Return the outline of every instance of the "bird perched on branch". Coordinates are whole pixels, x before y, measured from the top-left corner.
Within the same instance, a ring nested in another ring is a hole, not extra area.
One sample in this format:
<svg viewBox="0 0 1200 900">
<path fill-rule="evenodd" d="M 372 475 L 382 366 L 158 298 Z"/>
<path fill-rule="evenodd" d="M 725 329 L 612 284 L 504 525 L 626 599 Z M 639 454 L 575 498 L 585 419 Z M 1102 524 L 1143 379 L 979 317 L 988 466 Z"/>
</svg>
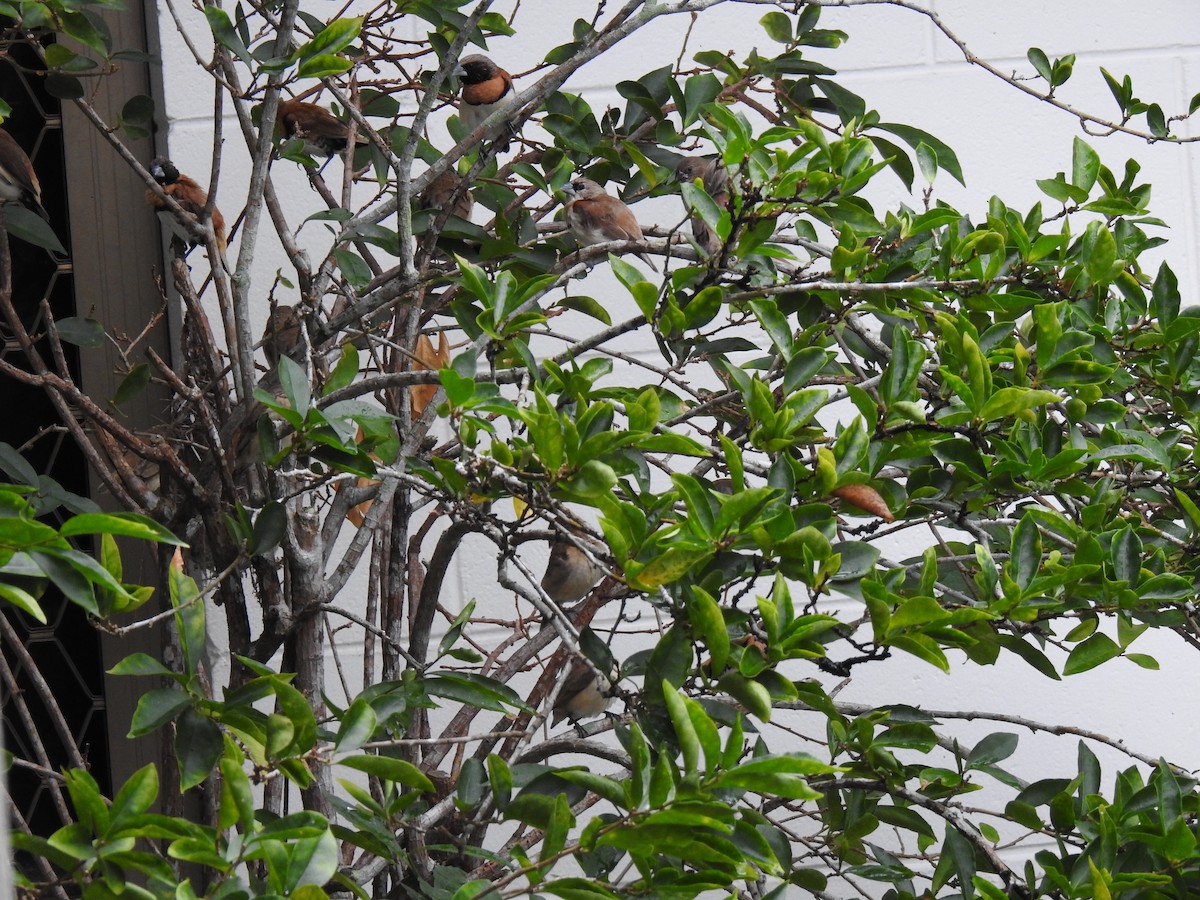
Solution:
<svg viewBox="0 0 1200 900">
<path fill-rule="evenodd" d="M 607 679 L 585 662 L 577 659 L 572 665 L 552 706 L 551 727 L 555 726 L 565 718 L 574 723 L 603 714 L 611 704 L 617 673 L 613 671 Z"/>
<path fill-rule="evenodd" d="M 6 131 L 0 129 L 0 202 L 21 204 L 48 221 L 48 215 L 41 205 L 41 187 L 29 157 L 12 136 Z"/>
<path fill-rule="evenodd" d="M 473 195 L 466 185 L 465 179 L 452 168 L 444 172 L 430 183 L 421 194 L 418 201 L 421 208 L 435 212 L 448 210 L 449 214 L 468 221 L 474 204 Z"/>
<path fill-rule="evenodd" d="M 288 139 L 297 138 L 303 140 L 305 153 L 313 157 L 327 158 L 346 151 L 349 143 L 349 125 L 318 104 L 294 99 L 280 99 L 278 107 L 277 118 L 283 133 Z M 355 139 L 356 146 L 367 142 L 364 136 L 356 134 Z"/>
<path fill-rule="evenodd" d="M 729 173 L 718 158 L 699 156 L 690 156 L 682 159 L 677 166 L 677 177 L 680 182 L 692 183 L 699 179 L 705 191 L 719 208 L 727 208 L 729 199 Z M 721 251 L 723 244 L 722 240 L 697 212 L 692 211 L 689 217 L 692 234 L 698 246 L 709 256 L 715 256 Z"/>
<path fill-rule="evenodd" d="M 291 357 L 301 347 L 304 336 L 304 324 L 297 310 L 293 305 L 280 304 L 272 309 L 262 335 L 261 345 L 269 365 L 274 367 L 282 356 Z"/>
<path fill-rule="evenodd" d="M 483 54 L 473 54 L 462 58 L 453 72 L 462 85 L 458 105 L 460 120 L 467 131 L 472 132 L 477 128 L 493 113 L 508 106 L 516 95 L 511 75 Z M 496 141 L 496 148 L 502 152 L 507 150 L 510 138 L 518 134 L 518 128 L 510 120 L 507 124 L 507 132 Z"/>
<path fill-rule="evenodd" d="M 150 174 L 161 187 L 165 194 L 175 200 L 184 211 L 196 219 L 200 220 L 209 197 L 195 180 L 181 173 L 171 160 L 164 157 L 158 157 L 151 162 Z M 160 218 L 171 232 L 182 241 L 185 247 L 193 246 L 199 242 L 156 192 L 148 190 L 146 194 L 147 203 L 157 211 Z M 213 230 L 220 253 L 224 254 L 226 250 L 225 219 L 214 205 L 211 216 Z"/>
<path fill-rule="evenodd" d="M 552 542 L 548 564 L 540 584 L 549 597 L 559 603 L 573 603 L 587 595 L 605 572 L 590 560 L 586 554 L 569 539 L 561 537 Z"/>
<path fill-rule="evenodd" d="M 597 182 L 585 177 L 577 177 L 563 187 L 569 198 L 564 207 L 565 222 L 577 241 L 584 246 L 612 241 L 642 241 L 644 237 L 641 227 L 631 209 L 620 199 L 608 194 Z M 653 270 L 658 271 L 655 265 L 645 253 L 639 251 L 635 254 Z"/>
</svg>

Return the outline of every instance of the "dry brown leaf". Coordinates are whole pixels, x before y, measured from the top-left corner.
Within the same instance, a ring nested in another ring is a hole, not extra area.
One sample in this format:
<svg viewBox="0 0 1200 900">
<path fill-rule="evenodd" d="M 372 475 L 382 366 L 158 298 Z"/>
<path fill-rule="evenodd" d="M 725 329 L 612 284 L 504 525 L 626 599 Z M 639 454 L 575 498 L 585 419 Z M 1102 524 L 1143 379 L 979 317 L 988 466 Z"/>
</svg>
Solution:
<svg viewBox="0 0 1200 900">
<path fill-rule="evenodd" d="M 833 490 L 833 495 L 866 512 L 877 516 L 887 522 L 894 522 L 894 517 L 881 495 L 871 486 L 864 484 L 847 484 Z"/>
<path fill-rule="evenodd" d="M 427 334 L 422 333 L 418 338 L 414 350 L 415 359 L 412 366 L 413 371 L 437 371 L 449 362 L 449 344 L 444 331 L 439 333 L 439 342 L 436 350 Z M 414 420 L 420 417 L 435 395 L 438 387 L 436 384 L 422 384 L 413 386 L 410 392 L 411 402 L 411 415 Z"/>
<path fill-rule="evenodd" d="M 374 500 L 366 500 L 352 508 L 348 511 L 346 517 L 357 528 L 361 528 L 366 516 L 369 512 Z M 357 487 L 364 487 L 379 483 L 378 481 L 363 477 L 358 477 L 356 483 Z"/>
<path fill-rule="evenodd" d="M 361 528 L 366 516 L 371 508 L 374 500 L 366 500 L 352 508 L 346 514 L 347 519 L 357 528 Z M 356 486 L 363 487 L 381 483 L 376 480 L 360 476 L 356 480 Z M 359 426 L 355 441 L 360 444 L 364 437 L 363 429 Z M 340 490 L 345 482 L 338 482 L 334 490 Z M 372 458 L 379 460 L 373 453 Z"/>
</svg>

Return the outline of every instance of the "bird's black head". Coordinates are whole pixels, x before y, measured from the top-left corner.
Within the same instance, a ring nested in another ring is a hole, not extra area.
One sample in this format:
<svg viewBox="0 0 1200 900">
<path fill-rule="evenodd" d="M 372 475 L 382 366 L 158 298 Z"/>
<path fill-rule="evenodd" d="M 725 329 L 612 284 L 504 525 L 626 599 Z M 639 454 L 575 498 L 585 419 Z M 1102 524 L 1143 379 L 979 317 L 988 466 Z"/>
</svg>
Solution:
<svg viewBox="0 0 1200 900">
<path fill-rule="evenodd" d="M 460 59 L 459 64 L 455 71 L 462 83 L 467 85 L 480 84 L 495 78 L 499 71 L 495 63 L 487 57 L 480 54 L 474 54 Z"/>
<path fill-rule="evenodd" d="M 153 160 L 150 167 L 150 173 L 155 180 L 161 185 L 173 184 L 177 182 L 180 173 L 170 159 L 163 157 L 158 157 Z"/>
</svg>

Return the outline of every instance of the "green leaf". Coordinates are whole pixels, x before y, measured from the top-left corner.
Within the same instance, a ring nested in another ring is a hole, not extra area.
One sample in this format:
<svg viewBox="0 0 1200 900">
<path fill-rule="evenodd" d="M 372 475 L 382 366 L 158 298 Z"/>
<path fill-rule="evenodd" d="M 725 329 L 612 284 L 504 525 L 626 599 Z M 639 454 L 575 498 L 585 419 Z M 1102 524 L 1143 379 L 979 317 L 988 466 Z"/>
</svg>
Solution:
<svg viewBox="0 0 1200 900">
<path fill-rule="evenodd" d="M 509 708 L 528 709 L 527 705 L 512 688 L 491 678 L 468 672 L 443 672 L 427 677 L 424 682 L 425 689 L 430 695 L 443 697 L 498 712 L 506 712 Z"/>
<path fill-rule="evenodd" d="M 504 812 L 510 802 L 513 788 L 513 778 L 511 770 L 506 762 L 500 757 L 495 754 L 489 754 L 487 760 L 488 780 L 497 809 Z"/>
<path fill-rule="evenodd" d="M 44 625 L 48 622 L 46 616 L 33 595 L 17 586 L 0 582 L 0 597 Z"/>
<path fill-rule="evenodd" d="M 1018 747 L 1018 736 L 1010 733 L 997 732 L 987 736 L 974 746 L 967 758 L 967 768 L 980 768 L 993 765 L 1011 756 Z"/>
<path fill-rule="evenodd" d="M 557 878 L 552 881 L 538 885 L 538 893 L 564 898 L 564 900 L 617 900 L 618 895 L 608 890 L 603 886 L 588 879 L 580 878 Z M 484 882 L 485 887 L 490 883 Z"/>
<path fill-rule="evenodd" d="M 935 181 L 938 169 L 937 162 L 937 154 L 929 145 L 922 141 L 915 147 L 915 152 L 918 162 L 919 167 L 925 180 L 931 184 Z"/>
<path fill-rule="evenodd" d="M 790 360 L 793 350 L 792 333 L 786 318 L 773 300 L 752 300 L 750 306 L 760 324 L 767 333 L 773 343 L 785 360 Z"/>
<path fill-rule="evenodd" d="M 353 66 L 352 62 L 339 56 L 326 54 L 312 57 L 301 62 L 298 68 L 298 76 L 308 78 L 326 78 L 336 76 L 350 70 Z"/>
<path fill-rule="evenodd" d="M 809 771 L 807 766 L 795 764 L 795 759 L 787 757 L 761 757 L 718 774 L 714 785 L 723 789 L 737 788 L 754 792 L 762 795 L 798 800 L 817 800 L 824 795 L 810 786 L 802 776 L 806 774 L 825 774 L 835 768 L 811 761 L 819 768 Z"/>
<path fill-rule="evenodd" d="M 683 695 L 669 682 L 665 680 L 662 683 L 663 695 L 683 758 L 683 773 L 688 776 L 698 772 L 700 759 L 700 743 L 685 704 Z"/>
<path fill-rule="evenodd" d="M 874 127 L 894 134 L 915 149 L 923 143 L 934 153 L 939 168 L 946 171 L 961 184 L 965 184 L 960 164 L 954 151 L 947 144 L 925 131 L 906 125 L 894 123 L 881 123 Z"/>
<path fill-rule="evenodd" d="M 1146 111 L 1147 123 L 1152 134 L 1158 137 L 1166 137 L 1169 133 L 1168 123 L 1164 112 L 1159 104 L 1155 103 L 1150 105 Z"/>
<path fill-rule="evenodd" d="M 58 332 L 60 339 L 67 343 L 82 347 L 93 348 L 103 346 L 107 340 L 102 323 L 94 319 L 83 317 L 68 317 L 54 321 Z"/>
<path fill-rule="evenodd" d="M 684 111 L 683 124 L 685 128 L 690 126 L 697 121 L 706 105 L 716 100 L 722 89 L 722 84 L 719 78 L 711 72 L 703 72 L 687 79 L 684 86 Z"/>
<path fill-rule="evenodd" d="M 267 503 L 254 520 L 252 536 L 248 549 L 250 556 L 266 555 L 281 543 L 287 531 L 288 513 L 284 504 L 274 500 Z"/>
<path fill-rule="evenodd" d="M 2 219 L 6 231 L 11 235 L 28 243 L 65 256 L 67 252 L 48 223 L 35 213 L 21 206 L 13 204 L 7 204 L 3 206 Z"/>
<path fill-rule="evenodd" d="M 1053 392 L 1017 387 L 1004 387 L 996 391 L 987 399 L 979 413 L 980 420 L 988 422 L 1014 415 L 1019 412 L 1057 402 L 1063 398 Z"/>
<path fill-rule="evenodd" d="M 1045 52 L 1038 48 L 1030 48 L 1027 52 L 1027 58 L 1033 66 L 1038 75 L 1048 82 L 1052 82 L 1052 68 L 1049 60 Z"/>
<path fill-rule="evenodd" d="M 81 827 L 86 832 L 102 834 L 108 830 L 110 818 L 108 808 L 94 778 L 86 771 L 79 769 L 71 769 L 62 774 L 78 819 L 77 827 Z M 61 831 L 51 837 L 51 843 L 57 843 L 57 839 Z"/>
<path fill-rule="evenodd" d="M 1120 655 L 1121 649 L 1113 640 L 1103 633 L 1096 633 L 1072 649 L 1063 668 L 1063 675 L 1069 675 L 1078 674 L 1094 668 Z"/>
<path fill-rule="evenodd" d="M 140 395 L 150 383 L 150 370 L 147 364 L 137 364 L 126 376 L 118 386 L 113 398 L 113 403 L 118 406 Z"/>
<path fill-rule="evenodd" d="M 156 659 L 144 653 L 133 653 L 122 660 L 108 670 L 108 674 L 120 675 L 167 676 L 172 674 L 171 670 Z"/>
<path fill-rule="evenodd" d="M 1041 564 L 1042 553 L 1041 536 L 1033 516 L 1025 515 L 1013 530 L 1009 570 L 1014 581 L 1023 589 L 1029 587 Z"/>
<path fill-rule="evenodd" d="M 1099 156 L 1094 149 L 1079 137 L 1075 137 L 1073 147 L 1072 183 L 1085 192 L 1089 192 L 1095 183 L 1101 165 Z"/>
<path fill-rule="evenodd" d="M 278 368 L 281 385 L 292 410 L 302 417 L 307 415 L 311 402 L 311 393 L 309 381 L 307 374 L 299 364 L 285 355 L 279 358 Z"/>
<path fill-rule="evenodd" d="M 351 384 L 359 372 L 359 353 L 352 343 L 344 343 L 337 362 L 325 383 L 322 390 L 322 396 L 327 396 Z"/>
<path fill-rule="evenodd" d="M 392 757 L 377 755 L 356 755 L 339 760 L 340 764 L 390 782 L 403 785 L 423 792 L 432 793 L 436 789 L 428 777 L 418 768 L 409 762 Z"/>
<path fill-rule="evenodd" d="M 227 12 L 219 7 L 210 4 L 204 6 L 204 13 L 215 39 L 223 46 L 235 54 L 238 59 L 253 70 L 256 68 L 256 62 L 249 52 L 238 32 L 234 27 Z"/>
<path fill-rule="evenodd" d="M 120 116 L 121 128 L 132 138 L 143 138 L 148 136 L 152 133 L 156 109 L 152 98 L 146 95 L 136 95 L 128 100 L 122 108 Z"/>
<path fill-rule="evenodd" d="M 186 543 L 176 537 L 166 528 L 148 517 L 139 514 L 124 513 L 82 514 L 74 516 L 61 526 L 60 534 L 67 537 L 89 534 L 110 534 L 186 547 Z"/>
<path fill-rule="evenodd" d="M 188 707 L 178 719 L 176 725 L 175 750 L 179 766 L 180 788 L 185 790 L 200 784 L 213 770 L 221 756 L 224 745 L 221 729 L 213 720 Z"/>
<path fill-rule="evenodd" d="M 598 320 L 607 326 L 612 326 L 611 316 L 606 308 L 598 301 L 591 297 L 576 295 L 572 295 L 558 300 L 558 305 L 564 308 L 575 310 Z"/>
<path fill-rule="evenodd" d="M 710 664 L 715 675 L 719 675 L 725 670 L 730 650 L 730 636 L 721 609 L 714 598 L 701 588 L 697 587 L 693 589 L 693 601 L 689 608 L 693 629 L 702 640 L 710 656 Z"/>
<path fill-rule="evenodd" d="M 792 21 L 784 12 L 772 11 L 761 17 L 760 22 L 769 37 L 782 44 L 790 44 L 793 39 Z"/>
<path fill-rule="evenodd" d="M 584 463 L 572 477 L 562 483 L 562 487 L 574 497 L 581 499 L 593 499 L 608 494 L 617 485 L 617 477 L 611 466 L 594 459 Z"/>
<path fill-rule="evenodd" d="M 570 804 L 565 794 L 560 794 L 555 798 L 554 806 L 544 832 L 539 859 L 545 867 L 538 870 L 538 879 L 553 867 L 553 859 L 565 846 L 570 828 L 574 826 L 575 818 L 571 811 Z"/>
<path fill-rule="evenodd" d="M 305 60 L 323 54 L 335 54 L 346 47 L 359 36 L 363 22 L 362 16 L 342 19 L 336 19 L 319 32 L 313 39 L 296 50 L 294 54 L 295 59 Z"/>
<path fill-rule="evenodd" d="M 191 700 L 184 691 L 174 688 L 152 690 L 141 695 L 133 716 L 128 737 L 135 738 L 152 732 L 167 722 L 173 720 L 181 711 L 189 706 Z"/>
<path fill-rule="evenodd" d="M 148 764 L 132 774 L 114 797 L 110 813 L 113 829 L 123 826 L 127 820 L 146 812 L 157 798 L 159 787 L 158 773 L 154 764 Z"/>
</svg>

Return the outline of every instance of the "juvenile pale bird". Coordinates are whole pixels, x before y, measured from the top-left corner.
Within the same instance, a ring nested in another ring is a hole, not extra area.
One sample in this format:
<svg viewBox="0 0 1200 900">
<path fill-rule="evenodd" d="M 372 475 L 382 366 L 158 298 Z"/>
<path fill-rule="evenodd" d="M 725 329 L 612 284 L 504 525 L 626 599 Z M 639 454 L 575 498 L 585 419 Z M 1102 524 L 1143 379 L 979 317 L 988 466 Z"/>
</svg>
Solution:
<svg viewBox="0 0 1200 900">
<path fill-rule="evenodd" d="M 616 673 L 611 673 L 611 678 L 604 678 L 583 661 L 575 660 L 571 667 L 552 707 L 551 727 L 555 726 L 565 718 L 574 723 L 603 714 L 611 704 Z"/>
<path fill-rule="evenodd" d="M 511 75 L 483 54 L 473 54 L 460 59 L 454 73 L 460 81 L 461 89 L 458 105 L 460 120 L 468 132 L 474 132 L 492 113 L 509 105 L 516 94 Z M 507 149 L 510 137 L 514 137 L 518 132 L 514 124 L 509 122 L 506 134 L 497 140 L 497 148 L 502 151 Z"/>
<path fill-rule="evenodd" d="M 612 241 L 642 241 L 644 237 L 641 227 L 631 209 L 620 199 L 608 194 L 597 182 L 585 177 L 576 177 L 563 188 L 569 198 L 564 207 L 565 222 L 580 245 L 584 246 Z M 653 270 L 658 271 L 654 264 L 646 254 L 641 251 L 634 253 Z"/>
<path fill-rule="evenodd" d="M 261 341 L 261 346 L 270 366 L 274 367 L 282 356 L 292 357 L 294 352 L 301 346 L 304 335 L 304 327 L 300 315 L 294 306 L 282 304 L 273 308 L 265 326 Z"/>
<path fill-rule="evenodd" d="M 559 538 L 552 542 L 548 564 L 540 584 L 550 598 L 559 603 L 572 603 L 586 596 L 604 574 L 574 543 L 564 538 Z"/>
<path fill-rule="evenodd" d="M 16 141 L 7 131 L 0 129 L 0 202 L 21 204 L 45 219 L 49 218 L 41 204 L 41 187 L 29 157 Z"/>
<path fill-rule="evenodd" d="M 421 208 L 435 212 L 440 212 L 445 209 L 452 215 L 464 220 L 469 219 L 474 203 L 473 195 L 464 183 L 465 179 L 452 168 L 444 172 L 430 183 L 421 194 L 418 201 Z"/>
<path fill-rule="evenodd" d="M 174 199 L 186 213 L 199 220 L 207 203 L 208 195 L 195 180 L 181 173 L 171 161 L 163 156 L 152 161 L 149 172 L 157 183 L 162 186 L 163 192 Z M 164 201 L 151 189 L 146 194 L 147 203 L 155 209 L 167 228 L 187 246 L 193 246 L 198 243 L 183 223 L 179 221 Z M 225 219 L 215 205 L 212 211 L 212 226 L 220 252 L 224 254 L 226 250 Z"/>
<path fill-rule="evenodd" d="M 681 160 L 677 167 L 678 181 L 691 183 L 699 179 L 705 191 L 720 208 L 727 208 L 729 199 L 729 176 L 728 171 L 717 158 L 698 156 L 690 156 Z M 693 212 L 689 218 L 692 234 L 698 246 L 709 256 L 715 256 L 721 251 L 722 241 L 713 229 L 705 222 L 701 216 Z"/>
<path fill-rule="evenodd" d="M 276 117 L 286 138 L 298 138 L 303 140 L 305 152 L 310 156 L 326 158 L 345 151 L 349 142 L 349 126 L 323 107 L 314 103 L 290 99 L 280 99 Z M 356 134 L 356 145 L 365 143 L 365 137 Z"/>
</svg>

